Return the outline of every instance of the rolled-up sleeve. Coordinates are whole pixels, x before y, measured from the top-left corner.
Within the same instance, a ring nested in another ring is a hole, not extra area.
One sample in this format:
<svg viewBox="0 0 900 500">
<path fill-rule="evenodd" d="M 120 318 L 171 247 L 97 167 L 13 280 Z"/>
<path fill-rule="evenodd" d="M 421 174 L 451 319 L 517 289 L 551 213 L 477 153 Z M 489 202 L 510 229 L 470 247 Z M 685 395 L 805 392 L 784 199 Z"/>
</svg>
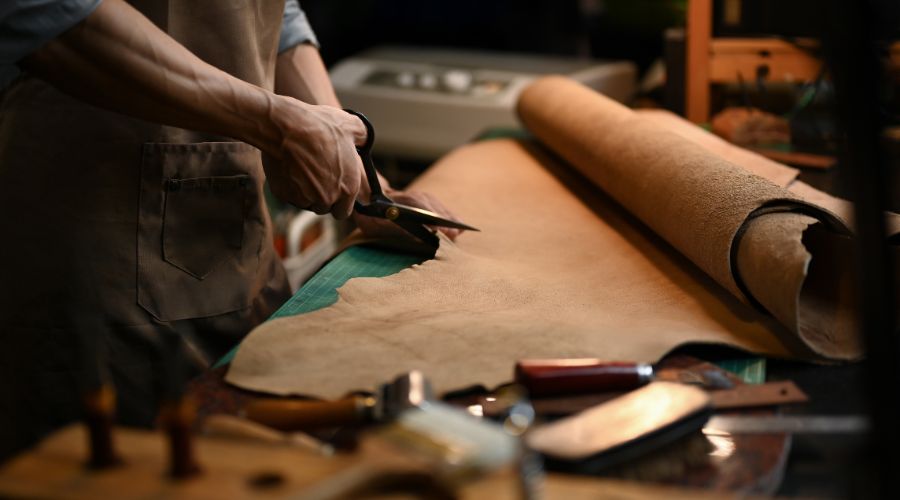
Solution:
<svg viewBox="0 0 900 500">
<path fill-rule="evenodd" d="M 84 19 L 98 7 L 102 0 L 2 0 L 0 4 L 0 89 L 18 74 L 16 63 L 26 56 Z"/>
<path fill-rule="evenodd" d="M 309 43 L 319 48 L 319 44 L 314 32 L 304 12 L 301 8 L 297 0 L 286 0 L 279 43 L 279 53 L 283 52 L 301 43 Z"/>
</svg>

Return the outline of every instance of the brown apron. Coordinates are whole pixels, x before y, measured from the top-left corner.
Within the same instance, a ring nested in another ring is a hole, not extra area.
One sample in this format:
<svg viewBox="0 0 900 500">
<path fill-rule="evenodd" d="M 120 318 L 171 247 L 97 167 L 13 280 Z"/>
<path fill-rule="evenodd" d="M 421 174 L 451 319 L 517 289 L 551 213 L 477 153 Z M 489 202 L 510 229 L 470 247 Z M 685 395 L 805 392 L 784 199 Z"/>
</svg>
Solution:
<svg viewBox="0 0 900 500">
<path fill-rule="evenodd" d="M 272 248 L 270 223 L 263 196 L 264 175 L 258 149 L 232 139 L 140 121 L 82 103 L 25 74 L 3 93 L 0 107 L 0 355 L 0 455 L 33 440 L 50 429 L 79 415 L 78 392 L 88 364 L 78 352 L 93 341 L 107 353 L 109 375 L 119 394 L 119 421 L 142 425 L 151 423 L 160 397 L 160 339 L 178 338 L 198 368 L 225 353 L 288 297 L 284 271 Z M 133 0 L 132 5 L 200 58 L 243 80 L 271 90 L 284 0 Z"/>
</svg>

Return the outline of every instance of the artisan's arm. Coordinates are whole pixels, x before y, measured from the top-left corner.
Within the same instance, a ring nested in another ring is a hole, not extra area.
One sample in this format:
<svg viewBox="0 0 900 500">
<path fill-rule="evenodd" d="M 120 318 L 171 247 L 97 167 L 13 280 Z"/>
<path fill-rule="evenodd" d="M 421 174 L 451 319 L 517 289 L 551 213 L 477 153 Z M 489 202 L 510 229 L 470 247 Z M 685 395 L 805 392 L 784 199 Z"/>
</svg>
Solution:
<svg viewBox="0 0 900 500">
<path fill-rule="evenodd" d="M 276 195 L 296 205 L 322 213 L 330 211 L 340 218 L 349 215 L 360 187 L 362 167 L 353 144 L 364 140 L 365 130 L 359 119 L 331 107 L 309 105 L 289 97 L 277 95 L 238 79 L 205 63 L 160 30 L 123 0 L 105 0 L 102 4 L 82 22 L 27 57 L 22 63 L 25 68 L 72 95 L 94 104 L 147 120 L 234 137 L 257 146 L 276 161 L 266 163 L 267 174 Z"/>
<path fill-rule="evenodd" d="M 301 43 L 279 54 L 276 66 L 275 89 L 276 93 L 293 97 L 311 104 L 320 104 L 340 108 L 340 103 L 336 95 L 327 71 L 317 48 L 313 45 L 306 43 Z"/>
</svg>

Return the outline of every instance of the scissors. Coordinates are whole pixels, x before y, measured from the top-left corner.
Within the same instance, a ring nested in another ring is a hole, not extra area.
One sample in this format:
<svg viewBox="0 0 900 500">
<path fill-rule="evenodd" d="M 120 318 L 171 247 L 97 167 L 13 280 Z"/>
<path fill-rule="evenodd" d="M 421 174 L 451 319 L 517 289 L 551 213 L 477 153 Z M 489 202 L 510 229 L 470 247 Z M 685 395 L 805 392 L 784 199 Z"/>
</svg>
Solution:
<svg viewBox="0 0 900 500">
<path fill-rule="evenodd" d="M 357 200 L 354 204 L 354 210 L 358 213 L 365 215 L 389 220 L 429 247 L 436 249 L 439 244 L 439 237 L 425 225 L 449 227 L 473 231 L 479 231 L 478 229 L 460 222 L 446 219 L 431 211 L 397 203 L 384 194 L 373 163 L 371 152 L 374 141 L 374 128 L 367 118 L 361 113 L 346 108 L 345 111 L 359 118 L 366 127 L 367 135 L 365 143 L 356 148 L 362 160 L 371 194 L 369 204 L 364 204 Z"/>
</svg>

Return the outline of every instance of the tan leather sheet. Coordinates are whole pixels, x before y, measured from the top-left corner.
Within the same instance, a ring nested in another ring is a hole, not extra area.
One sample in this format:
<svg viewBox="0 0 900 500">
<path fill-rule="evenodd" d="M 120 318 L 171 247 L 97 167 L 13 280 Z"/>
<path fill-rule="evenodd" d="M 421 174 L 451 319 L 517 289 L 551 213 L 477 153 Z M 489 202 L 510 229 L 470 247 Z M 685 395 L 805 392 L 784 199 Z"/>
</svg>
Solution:
<svg viewBox="0 0 900 500">
<path fill-rule="evenodd" d="M 850 232 L 845 223 L 826 209 L 806 202 L 769 180 L 753 174 L 703 147 L 570 80 L 558 76 L 539 80 L 524 91 L 517 106 L 521 120 L 537 137 L 737 297 L 768 310 L 801 339 L 806 346 L 821 356 L 844 359 L 860 357 L 861 348 L 847 299 L 851 294 L 843 255 L 837 255 L 831 250 L 851 248 L 839 234 Z M 812 264 L 814 254 L 830 257 L 826 266 Z M 816 232 L 804 245 L 807 228 Z M 835 287 L 820 288 L 826 283 Z"/>
<path fill-rule="evenodd" d="M 369 389 L 403 371 L 422 369 L 441 392 L 473 385 L 495 386 L 510 380 L 516 359 L 548 357 L 597 357 L 613 360 L 655 361 L 672 348 L 690 342 L 725 344 L 776 356 L 809 356 L 814 352 L 836 358 L 858 357 L 858 341 L 802 312 L 833 307 L 833 294 L 800 300 L 812 257 L 800 240 L 816 220 L 784 208 L 806 206 L 784 188 L 732 164 L 681 135 L 570 82 L 550 78 L 528 88 L 518 108 L 525 124 L 545 146 L 560 154 L 582 174 L 574 172 L 538 145 L 502 140 L 461 147 L 438 162 L 415 185 L 444 199 L 462 219 L 484 230 L 480 233 L 464 233 L 455 245 L 444 241 L 436 258 L 387 278 L 357 278 L 342 286 L 337 304 L 310 314 L 271 321 L 254 330 L 237 353 L 226 380 L 245 388 L 280 394 L 301 394 L 334 399 L 352 390 Z M 787 185 L 794 177 L 793 171 L 776 165 L 761 173 Z M 783 324 L 745 301 L 777 304 Z M 778 205 L 760 216 L 757 209 L 775 200 Z M 832 232 L 820 229 L 820 239 L 828 242 Z M 838 233 L 844 229 L 826 213 Z M 731 249 L 737 234 L 742 245 Z"/>
</svg>

